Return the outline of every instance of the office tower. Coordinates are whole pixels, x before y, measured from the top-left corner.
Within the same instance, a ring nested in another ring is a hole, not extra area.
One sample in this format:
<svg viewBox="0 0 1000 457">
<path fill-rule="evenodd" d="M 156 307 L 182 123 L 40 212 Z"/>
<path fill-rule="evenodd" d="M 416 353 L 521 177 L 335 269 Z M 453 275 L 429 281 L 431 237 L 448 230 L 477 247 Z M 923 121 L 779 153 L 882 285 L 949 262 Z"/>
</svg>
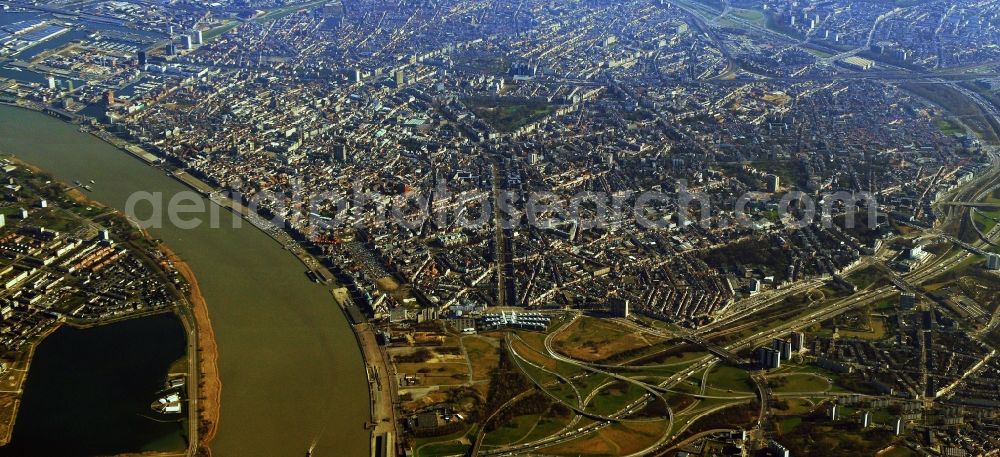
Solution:
<svg viewBox="0 0 1000 457">
<path fill-rule="evenodd" d="M 994 271 L 1000 270 L 1000 254 L 989 254 L 987 257 L 987 269 Z"/>
<path fill-rule="evenodd" d="M 779 351 L 767 347 L 758 349 L 758 365 L 763 369 L 775 369 L 780 368 L 781 358 Z"/>
<path fill-rule="evenodd" d="M 770 174 L 767 177 L 767 188 L 768 192 L 778 192 L 780 188 L 780 177 L 776 175 Z"/>
<path fill-rule="evenodd" d="M 629 317 L 630 312 L 628 299 L 623 299 L 616 297 L 612 297 L 608 299 L 608 303 L 610 310 L 611 314 L 617 317 L 621 317 L 625 318 Z"/>
<path fill-rule="evenodd" d="M 332 155 L 334 160 L 338 162 L 345 163 L 349 161 L 348 151 L 347 150 L 346 144 L 339 143 L 332 146 Z"/>
<path fill-rule="evenodd" d="M 790 452 L 787 448 L 775 441 L 771 440 L 768 445 L 768 449 L 771 453 L 773 455 L 777 457 L 790 457 Z"/>
<path fill-rule="evenodd" d="M 805 336 L 803 332 L 797 332 L 791 332 L 791 348 L 793 352 L 802 352 L 805 348 Z"/>
<path fill-rule="evenodd" d="M 779 353 L 782 360 L 790 360 L 792 351 L 792 344 L 788 340 L 778 339 L 773 340 L 773 349 Z"/>
</svg>

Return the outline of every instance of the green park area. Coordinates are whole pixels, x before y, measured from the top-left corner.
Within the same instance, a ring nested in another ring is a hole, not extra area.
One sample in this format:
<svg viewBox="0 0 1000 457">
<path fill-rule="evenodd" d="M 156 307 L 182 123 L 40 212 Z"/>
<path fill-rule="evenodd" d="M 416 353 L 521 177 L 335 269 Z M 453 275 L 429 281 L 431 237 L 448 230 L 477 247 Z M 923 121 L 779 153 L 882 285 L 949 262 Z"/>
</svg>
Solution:
<svg viewBox="0 0 1000 457">
<path fill-rule="evenodd" d="M 986 115 L 979 106 L 959 91 L 946 85 L 936 84 L 906 83 L 901 86 L 906 90 L 937 105 L 941 106 L 944 110 L 955 116 L 959 116 L 965 124 L 986 141 L 991 144 L 998 144 L 1000 140 Z"/>
<path fill-rule="evenodd" d="M 767 24 L 764 20 L 764 14 L 759 11 L 747 9 L 733 9 L 731 14 L 741 19 L 762 24 Z"/>
<path fill-rule="evenodd" d="M 266 11 L 253 19 L 256 22 L 264 22 L 278 19 L 302 10 L 325 3 L 325 0 L 320 0 L 318 1 L 314 1 L 286 6 Z"/>
<path fill-rule="evenodd" d="M 501 132 L 513 132 L 524 126 L 537 122 L 550 115 L 553 111 L 552 107 L 546 102 L 542 101 L 500 97 L 467 97 L 463 101 L 478 117 L 496 129 Z"/>
<path fill-rule="evenodd" d="M 818 49 L 814 47 L 808 46 L 803 46 L 803 49 L 819 58 L 828 58 L 834 56 L 835 54 L 824 50 Z"/>
<path fill-rule="evenodd" d="M 828 419 L 825 409 L 821 409 L 804 416 L 785 418 L 779 422 L 780 440 L 794 455 L 804 455 L 826 457 L 853 455 L 877 455 L 893 441 L 893 434 L 888 428 L 880 427 L 861 428 L 856 413 L 845 412 L 840 421 L 833 422 Z"/>
<path fill-rule="evenodd" d="M 859 290 L 868 288 L 879 281 L 885 279 L 885 273 L 874 266 L 870 266 L 859 270 L 847 276 L 846 280 L 857 287 Z"/>
<path fill-rule="evenodd" d="M 593 317 L 583 317 L 576 320 L 553 340 L 553 345 L 556 350 L 574 359 L 588 361 L 602 361 L 622 353 L 627 353 L 659 343 L 663 339 L 653 336 L 645 335 L 635 330 L 613 322 Z"/>
<path fill-rule="evenodd" d="M 254 22 L 265 22 L 278 19 L 313 6 L 319 5 L 326 2 L 322 1 L 312 1 L 309 2 L 286 6 L 262 12 L 252 19 Z M 203 39 L 206 41 L 211 41 L 239 26 L 244 23 L 236 19 L 226 19 L 219 25 L 210 29 L 203 31 Z"/>
<path fill-rule="evenodd" d="M 567 456 L 590 455 L 628 455 L 639 452 L 656 443 L 666 432 L 667 421 L 625 422 L 611 425 L 578 439 L 539 450 L 543 455 L 560 455 Z"/>
<path fill-rule="evenodd" d="M 603 415 L 609 415 L 618 412 L 644 395 L 646 391 L 637 385 L 621 381 L 615 381 L 606 385 L 599 390 L 590 405 L 588 405 L 588 411 Z"/>
<path fill-rule="evenodd" d="M 239 26 L 242 22 L 235 20 L 226 20 L 220 25 L 203 32 L 203 39 L 206 41 L 211 41 L 218 37 L 235 28 Z"/>
<path fill-rule="evenodd" d="M 938 118 L 935 122 L 941 132 L 946 135 L 964 134 L 965 130 L 957 123 L 947 118 Z"/>
<path fill-rule="evenodd" d="M 745 369 L 724 365 L 718 365 L 708 374 L 708 386 L 722 390 L 736 392 L 754 392 L 756 389 L 749 376 L 749 374 Z"/>
<path fill-rule="evenodd" d="M 809 176 L 808 172 L 801 161 L 793 160 L 765 160 L 753 162 L 752 166 L 758 170 L 766 170 L 770 173 L 778 176 L 783 187 L 799 189 L 805 189 L 807 185 Z"/>
<path fill-rule="evenodd" d="M 818 374 L 804 373 L 795 373 L 783 375 L 768 377 L 768 383 L 774 392 L 781 393 L 808 393 L 827 392 L 831 387 L 831 382 Z"/>
</svg>

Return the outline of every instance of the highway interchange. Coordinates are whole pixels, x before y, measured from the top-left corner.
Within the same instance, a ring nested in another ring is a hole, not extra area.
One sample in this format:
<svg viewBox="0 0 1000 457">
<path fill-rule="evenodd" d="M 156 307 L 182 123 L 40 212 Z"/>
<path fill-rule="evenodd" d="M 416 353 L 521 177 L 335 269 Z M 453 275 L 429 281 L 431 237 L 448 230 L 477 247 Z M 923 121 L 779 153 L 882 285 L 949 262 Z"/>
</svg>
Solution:
<svg viewBox="0 0 1000 457">
<path fill-rule="evenodd" d="M 710 340 L 743 331 L 760 323 L 758 319 L 763 312 L 781 304 L 790 296 L 817 288 L 825 282 L 823 278 L 805 280 L 765 295 L 750 297 L 732 305 L 717 320 L 694 331 L 679 329 L 664 330 L 651 327 L 641 320 L 620 318 L 613 320 L 636 331 L 663 338 L 681 338 L 704 347 L 710 354 L 690 363 L 687 367 L 656 384 L 634 379 L 622 373 L 622 365 L 596 364 L 574 359 L 556 351 L 552 341 L 582 315 L 578 312 L 544 337 L 544 356 L 580 369 L 585 374 L 599 374 L 609 377 L 608 383 L 622 381 L 642 388 L 646 394 L 615 413 L 603 416 L 588 411 L 586 407 L 603 386 L 594 389 L 585 399 L 574 386 L 577 403 L 570 402 L 553 393 L 548 385 L 533 380 L 541 391 L 578 414 L 563 430 L 546 438 L 502 448 L 482 449 L 477 445 L 473 455 L 517 455 L 572 441 L 596 432 L 617 422 L 650 421 L 646 418 L 629 418 L 650 401 L 666 401 L 664 394 L 696 373 L 703 372 L 702 377 L 707 377 L 711 368 L 723 360 L 731 364 L 739 363 L 736 354 L 767 344 L 773 339 L 830 319 L 852 310 L 863 308 L 890 297 L 904 289 L 919 292 L 919 286 L 966 262 L 973 256 L 981 253 L 1000 238 L 1000 223 L 974 243 L 962 242 L 936 228 L 926 231 L 925 236 L 952 242 L 953 246 L 940 255 L 930 258 L 910 272 L 897 275 L 885 266 L 883 257 L 877 252 L 854 265 L 851 270 L 874 264 L 890 274 L 890 285 L 873 286 L 827 304 L 810 306 L 795 317 L 722 346 L 714 344 Z M 936 203 L 949 218 L 965 214 L 949 202 L 983 200 L 1000 182 L 1000 153 L 994 149 L 989 149 L 990 169 L 965 185 L 946 194 Z M 682 424 L 676 424 L 676 413 L 667 405 L 667 433 L 659 440 L 635 455 L 648 455 L 664 451 L 679 434 L 699 418 L 735 404 L 751 401 L 750 396 L 713 397 L 705 395 L 706 380 L 702 379 L 700 392 L 694 398 L 727 398 L 734 401 L 706 410 Z M 753 372 L 750 377 L 757 389 L 756 398 L 760 398 L 757 429 L 765 429 L 771 414 L 768 407 L 773 394 L 761 372 Z M 572 387 L 572 380 L 530 361 L 510 343 L 519 336 L 512 334 L 506 340 L 507 348 L 522 369 L 527 365 L 553 376 Z M 592 423 L 578 427 L 581 416 L 593 419 Z M 1000 320 L 994 316 L 989 327 L 994 327 Z M 996 116 L 996 111 L 983 107 L 992 116 Z"/>
</svg>

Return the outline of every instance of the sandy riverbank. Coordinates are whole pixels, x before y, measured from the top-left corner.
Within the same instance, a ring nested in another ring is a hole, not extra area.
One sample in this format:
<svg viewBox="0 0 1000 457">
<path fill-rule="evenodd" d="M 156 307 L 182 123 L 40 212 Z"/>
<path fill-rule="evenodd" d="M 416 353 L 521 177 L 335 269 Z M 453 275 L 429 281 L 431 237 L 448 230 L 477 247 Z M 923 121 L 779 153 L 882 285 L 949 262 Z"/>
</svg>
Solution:
<svg viewBox="0 0 1000 457">
<path fill-rule="evenodd" d="M 202 296 L 194 273 L 188 265 L 166 246 L 160 244 L 160 248 L 171 262 L 176 270 L 184 277 L 190 288 L 188 297 L 196 323 L 198 348 L 197 349 L 198 370 L 200 377 L 197 381 L 199 396 L 198 402 L 199 430 L 199 442 L 197 446 L 199 455 L 211 455 L 209 445 L 216 433 L 220 414 L 222 385 L 218 369 L 218 349 L 207 308 L 207 304 Z"/>
</svg>

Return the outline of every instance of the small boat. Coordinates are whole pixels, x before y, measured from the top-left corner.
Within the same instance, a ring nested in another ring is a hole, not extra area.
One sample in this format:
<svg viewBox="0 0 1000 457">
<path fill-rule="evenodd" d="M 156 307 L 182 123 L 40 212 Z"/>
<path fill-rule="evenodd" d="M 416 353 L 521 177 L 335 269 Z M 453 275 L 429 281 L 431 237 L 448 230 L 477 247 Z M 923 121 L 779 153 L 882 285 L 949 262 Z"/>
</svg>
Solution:
<svg viewBox="0 0 1000 457">
<path fill-rule="evenodd" d="M 89 185 L 84 185 L 83 188 L 88 191 L 91 192 L 93 191 L 91 186 Z"/>
<path fill-rule="evenodd" d="M 95 184 L 95 182 L 92 178 L 89 182 L 91 183 L 89 184 Z"/>
</svg>

